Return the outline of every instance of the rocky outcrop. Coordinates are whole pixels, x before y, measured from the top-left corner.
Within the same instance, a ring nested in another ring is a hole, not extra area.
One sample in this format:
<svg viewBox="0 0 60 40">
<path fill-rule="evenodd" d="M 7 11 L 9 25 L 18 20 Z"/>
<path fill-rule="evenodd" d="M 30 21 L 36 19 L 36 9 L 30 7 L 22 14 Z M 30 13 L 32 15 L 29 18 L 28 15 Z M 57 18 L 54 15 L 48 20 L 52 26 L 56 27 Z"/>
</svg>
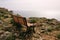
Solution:
<svg viewBox="0 0 60 40">
<path fill-rule="evenodd" d="M 29 21 L 31 20 L 34 19 L 36 22 L 32 23 L 32 25 L 29 25 L 29 27 L 27 28 L 28 27 L 22 24 L 22 25 L 18 28 L 18 26 L 16 26 L 21 24 L 17 24 L 14 21 L 11 14 L 12 14 L 12 11 L 10 11 L 4 8 L 0 8 L 0 40 L 60 40 L 59 38 L 60 38 L 60 35 L 58 33 L 60 32 L 60 21 L 57 20 L 56 19 L 48 19 L 43 17 L 42 18 L 35 18 L 34 16 L 33 18 L 30 18 L 30 20 Z M 29 23 L 29 22 L 28 22 Z M 58 35 L 57 35 L 58 34 Z"/>
</svg>

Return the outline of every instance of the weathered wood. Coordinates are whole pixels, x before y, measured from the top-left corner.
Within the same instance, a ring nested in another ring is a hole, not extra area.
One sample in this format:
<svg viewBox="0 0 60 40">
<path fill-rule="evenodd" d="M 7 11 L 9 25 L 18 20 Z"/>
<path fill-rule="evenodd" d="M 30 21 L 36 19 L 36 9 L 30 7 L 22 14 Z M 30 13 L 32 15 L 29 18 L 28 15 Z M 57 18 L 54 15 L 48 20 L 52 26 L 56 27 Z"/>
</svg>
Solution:
<svg viewBox="0 0 60 40">
<path fill-rule="evenodd" d="M 13 18 L 15 22 L 23 25 L 27 26 L 27 22 L 25 17 L 20 17 L 13 15 Z"/>
<path fill-rule="evenodd" d="M 13 20 L 17 23 L 18 23 L 18 19 L 14 14 L 13 16 Z"/>
</svg>

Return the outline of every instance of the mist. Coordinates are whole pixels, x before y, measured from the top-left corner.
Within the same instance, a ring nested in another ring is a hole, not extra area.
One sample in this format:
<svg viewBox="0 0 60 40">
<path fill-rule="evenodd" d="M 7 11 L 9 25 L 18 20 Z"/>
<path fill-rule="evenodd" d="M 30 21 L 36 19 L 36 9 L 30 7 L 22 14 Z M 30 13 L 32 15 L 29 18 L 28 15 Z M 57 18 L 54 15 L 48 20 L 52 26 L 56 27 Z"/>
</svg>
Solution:
<svg viewBox="0 0 60 40">
<path fill-rule="evenodd" d="M 15 11 L 19 14 L 25 17 L 44 17 L 51 18 L 55 18 L 59 20 L 60 20 L 60 0 L 0 0 L 0 7 L 3 7 L 8 9 L 11 10 Z"/>
</svg>

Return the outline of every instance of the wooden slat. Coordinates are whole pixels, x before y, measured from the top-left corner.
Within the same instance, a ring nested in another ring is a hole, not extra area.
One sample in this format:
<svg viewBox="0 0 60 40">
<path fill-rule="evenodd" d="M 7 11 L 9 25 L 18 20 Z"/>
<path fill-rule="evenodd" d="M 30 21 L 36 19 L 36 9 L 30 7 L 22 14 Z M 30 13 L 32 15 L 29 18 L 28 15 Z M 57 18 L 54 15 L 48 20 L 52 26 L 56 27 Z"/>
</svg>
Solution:
<svg viewBox="0 0 60 40">
<path fill-rule="evenodd" d="M 22 24 L 26 26 L 27 26 L 27 22 L 25 17 L 20 17 L 13 15 L 13 18 L 16 23 Z"/>
<path fill-rule="evenodd" d="M 13 18 L 16 23 L 18 23 L 18 19 L 17 16 L 13 15 Z"/>
<path fill-rule="evenodd" d="M 22 18 L 25 20 L 23 20 L 25 25 L 27 26 L 27 22 L 26 18 Z"/>
<path fill-rule="evenodd" d="M 27 23 L 26 18 L 22 17 L 18 17 L 19 23 L 24 25 L 27 26 Z"/>
</svg>

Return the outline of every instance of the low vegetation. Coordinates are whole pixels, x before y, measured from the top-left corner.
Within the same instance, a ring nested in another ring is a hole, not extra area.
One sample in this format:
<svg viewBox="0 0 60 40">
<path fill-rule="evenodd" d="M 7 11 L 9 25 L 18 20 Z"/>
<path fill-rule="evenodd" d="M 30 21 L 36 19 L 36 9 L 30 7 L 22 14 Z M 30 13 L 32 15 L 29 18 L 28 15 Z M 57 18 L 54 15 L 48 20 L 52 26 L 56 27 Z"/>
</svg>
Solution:
<svg viewBox="0 0 60 40">
<path fill-rule="evenodd" d="M 57 20 L 53 18 L 54 19 L 48 19 L 44 17 L 39 18 L 37 17 L 30 17 L 29 20 L 27 18 L 28 22 L 29 23 L 34 25 L 30 26 L 27 27 L 29 28 L 25 28 L 28 26 L 23 25 L 20 25 L 19 29 L 18 26 L 20 24 L 15 23 L 12 16 L 13 12 L 14 11 L 9 11 L 9 10 L 4 8 L 0 8 L 0 40 L 60 40 L 60 32 L 59 34 L 60 30 L 60 21 Z"/>
</svg>

